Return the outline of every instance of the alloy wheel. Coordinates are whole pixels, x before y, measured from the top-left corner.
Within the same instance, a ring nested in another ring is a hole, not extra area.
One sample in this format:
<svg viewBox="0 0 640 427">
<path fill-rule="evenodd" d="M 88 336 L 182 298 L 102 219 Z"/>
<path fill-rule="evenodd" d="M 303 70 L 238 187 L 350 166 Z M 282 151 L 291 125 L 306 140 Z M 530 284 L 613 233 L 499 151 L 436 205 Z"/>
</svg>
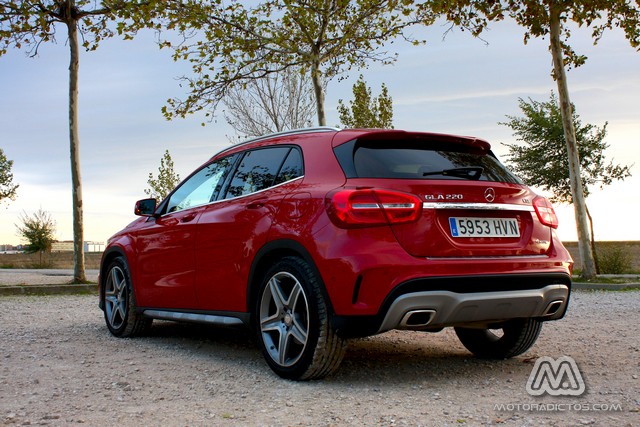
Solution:
<svg viewBox="0 0 640 427">
<path fill-rule="evenodd" d="M 128 297 L 126 276 L 123 270 L 118 266 L 114 266 L 109 272 L 105 287 L 106 318 L 110 326 L 114 329 L 120 329 L 126 320 L 127 316 Z"/>
<path fill-rule="evenodd" d="M 303 355 L 309 336 L 309 305 L 303 287 L 297 278 L 288 272 L 278 272 L 268 281 L 262 296 L 259 313 L 260 330 L 265 347 L 270 357 L 281 367 L 289 367 L 298 362 Z"/>
</svg>

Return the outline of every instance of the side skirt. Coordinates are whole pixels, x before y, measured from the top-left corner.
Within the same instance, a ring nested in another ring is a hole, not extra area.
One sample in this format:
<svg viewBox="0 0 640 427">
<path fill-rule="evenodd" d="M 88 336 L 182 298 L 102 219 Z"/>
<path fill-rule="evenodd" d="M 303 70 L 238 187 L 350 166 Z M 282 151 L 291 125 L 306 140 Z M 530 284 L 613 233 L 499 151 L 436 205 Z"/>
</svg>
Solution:
<svg viewBox="0 0 640 427">
<path fill-rule="evenodd" d="M 172 310 L 150 309 L 139 309 L 144 316 L 156 319 L 183 322 L 201 323 L 222 326 L 238 326 L 249 325 L 250 317 L 248 313 L 224 312 L 189 312 Z"/>
</svg>

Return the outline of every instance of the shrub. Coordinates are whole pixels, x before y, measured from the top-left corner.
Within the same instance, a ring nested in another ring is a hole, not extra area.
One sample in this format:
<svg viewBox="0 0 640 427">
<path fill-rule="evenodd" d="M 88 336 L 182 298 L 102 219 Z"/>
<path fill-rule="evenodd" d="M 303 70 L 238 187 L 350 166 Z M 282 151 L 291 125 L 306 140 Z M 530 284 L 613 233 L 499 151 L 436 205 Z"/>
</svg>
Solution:
<svg viewBox="0 0 640 427">
<path fill-rule="evenodd" d="M 627 252 L 623 246 L 615 246 L 600 250 L 599 255 L 599 265 L 601 274 L 622 274 L 630 272 L 631 268 L 631 256 L 628 251 Z"/>
</svg>

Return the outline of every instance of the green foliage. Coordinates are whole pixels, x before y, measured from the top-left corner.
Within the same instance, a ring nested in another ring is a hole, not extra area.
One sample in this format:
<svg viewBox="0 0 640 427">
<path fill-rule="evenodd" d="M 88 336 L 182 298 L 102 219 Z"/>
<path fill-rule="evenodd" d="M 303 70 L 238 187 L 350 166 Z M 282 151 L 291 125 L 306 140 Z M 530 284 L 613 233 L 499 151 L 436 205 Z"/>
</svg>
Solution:
<svg viewBox="0 0 640 427">
<path fill-rule="evenodd" d="M 13 175 L 12 170 L 13 162 L 12 160 L 8 160 L 3 151 L 0 147 L 0 203 L 7 200 L 15 200 L 18 186 L 20 185 L 13 183 Z"/>
<path fill-rule="evenodd" d="M 164 199 L 180 182 L 180 177 L 174 170 L 174 163 L 168 150 L 167 149 L 161 159 L 157 177 L 154 177 L 152 173 L 149 173 L 148 183 L 150 188 L 144 190 L 147 195 L 152 198 L 155 198 L 160 201 Z"/>
<path fill-rule="evenodd" d="M 519 106 L 525 116 L 521 117 L 507 116 L 510 120 L 502 124 L 510 127 L 520 143 L 512 144 L 505 144 L 509 149 L 508 164 L 528 185 L 539 187 L 552 193 L 551 201 L 562 203 L 572 203 L 571 187 L 562 118 L 557 98 L 552 92 L 549 101 L 543 102 L 519 99 Z M 573 117 L 580 162 L 584 196 L 589 196 L 589 186 L 597 185 L 601 188 L 617 180 L 622 180 L 631 175 L 629 166 L 621 166 L 607 160 L 603 152 L 609 147 L 604 141 L 607 123 L 601 128 L 591 124 L 582 124 L 572 105 Z"/>
<path fill-rule="evenodd" d="M 631 256 L 628 251 L 627 252 L 623 246 L 614 246 L 603 249 L 599 252 L 599 264 L 600 274 L 623 274 L 631 272 Z"/>
<path fill-rule="evenodd" d="M 338 109 L 340 120 L 343 126 L 349 128 L 376 128 L 393 129 L 393 110 L 392 99 L 384 82 L 381 88 L 381 93 L 377 98 L 372 96 L 372 90 L 366 86 L 362 74 L 353 87 L 354 100 L 349 101 L 349 107 L 344 105 L 342 99 L 340 99 Z"/>
<path fill-rule="evenodd" d="M 561 43 L 566 66 L 580 66 L 586 61 L 586 57 L 575 52 L 569 44 L 571 31 L 567 23 L 572 22 L 581 27 L 592 28 L 592 36 L 596 44 L 605 31 L 615 27 L 623 30 L 632 47 L 636 48 L 640 47 L 640 9 L 637 2 L 626 0 L 598 0 L 594 1 L 574 0 L 563 1 L 557 0 L 546 1 L 534 0 L 447 0 L 437 3 L 440 11 L 454 24 L 470 30 L 477 37 L 487 28 L 489 21 L 499 21 L 508 17 L 514 20 L 525 29 L 524 40 L 525 45 L 532 37 L 538 38 L 550 36 L 551 9 L 560 13 L 563 36 Z"/>
<path fill-rule="evenodd" d="M 195 77 L 186 79 L 190 92 L 185 100 L 171 99 L 163 110 L 168 119 L 206 109 L 209 116 L 232 87 L 242 87 L 248 81 L 295 68 L 310 76 L 314 85 L 319 124 L 324 120 L 324 84 L 341 73 L 366 66 L 371 62 L 392 63 L 397 57 L 383 50 L 385 42 L 403 36 L 403 29 L 412 24 L 434 22 L 429 10 L 424 4 L 416 14 L 411 1 L 380 1 L 364 0 L 355 2 L 316 0 L 297 2 L 286 0 L 269 0 L 248 7 L 239 2 L 220 3 L 212 1 L 189 2 L 187 13 L 173 21 L 170 27 L 198 37 L 182 39 L 177 43 L 163 41 L 160 45 L 174 48 L 174 59 L 190 61 Z"/>
<path fill-rule="evenodd" d="M 96 50 L 100 42 L 117 34 L 121 35 L 126 39 L 132 38 L 139 29 L 146 27 L 157 28 L 158 23 L 154 21 L 165 13 L 170 3 L 158 0 L 134 1 L 117 0 L 105 1 L 79 0 L 48 0 L 34 1 L 0 0 L 0 56 L 6 53 L 8 48 L 25 49 L 30 56 L 36 56 L 42 43 L 57 41 L 57 25 L 76 26 L 82 36 L 82 45 L 88 51 Z M 116 26 L 110 25 L 111 21 L 117 21 Z M 65 30 L 64 34 L 65 40 L 67 35 Z"/>
<path fill-rule="evenodd" d="M 19 235 L 28 242 L 27 252 L 32 253 L 40 252 L 41 253 L 50 250 L 51 246 L 54 241 L 54 234 L 56 225 L 50 214 L 41 208 L 32 215 L 28 215 L 24 211 L 19 217 L 21 224 L 16 224 Z"/>
</svg>

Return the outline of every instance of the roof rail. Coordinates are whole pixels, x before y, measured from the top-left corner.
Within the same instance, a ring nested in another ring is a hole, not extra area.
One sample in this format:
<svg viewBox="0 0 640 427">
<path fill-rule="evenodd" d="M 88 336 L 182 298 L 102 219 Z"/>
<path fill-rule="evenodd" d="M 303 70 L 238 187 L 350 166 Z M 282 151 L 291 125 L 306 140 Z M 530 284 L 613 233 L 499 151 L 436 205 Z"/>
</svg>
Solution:
<svg viewBox="0 0 640 427">
<path fill-rule="evenodd" d="M 336 132 L 341 130 L 340 128 L 325 126 L 321 126 L 319 127 L 314 127 L 291 130 L 283 131 L 249 139 L 233 145 L 232 146 L 222 150 L 216 154 L 216 156 L 229 150 L 234 149 L 239 146 L 246 144 L 281 136 L 294 135 L 317 132 Z"/>
</svg>

